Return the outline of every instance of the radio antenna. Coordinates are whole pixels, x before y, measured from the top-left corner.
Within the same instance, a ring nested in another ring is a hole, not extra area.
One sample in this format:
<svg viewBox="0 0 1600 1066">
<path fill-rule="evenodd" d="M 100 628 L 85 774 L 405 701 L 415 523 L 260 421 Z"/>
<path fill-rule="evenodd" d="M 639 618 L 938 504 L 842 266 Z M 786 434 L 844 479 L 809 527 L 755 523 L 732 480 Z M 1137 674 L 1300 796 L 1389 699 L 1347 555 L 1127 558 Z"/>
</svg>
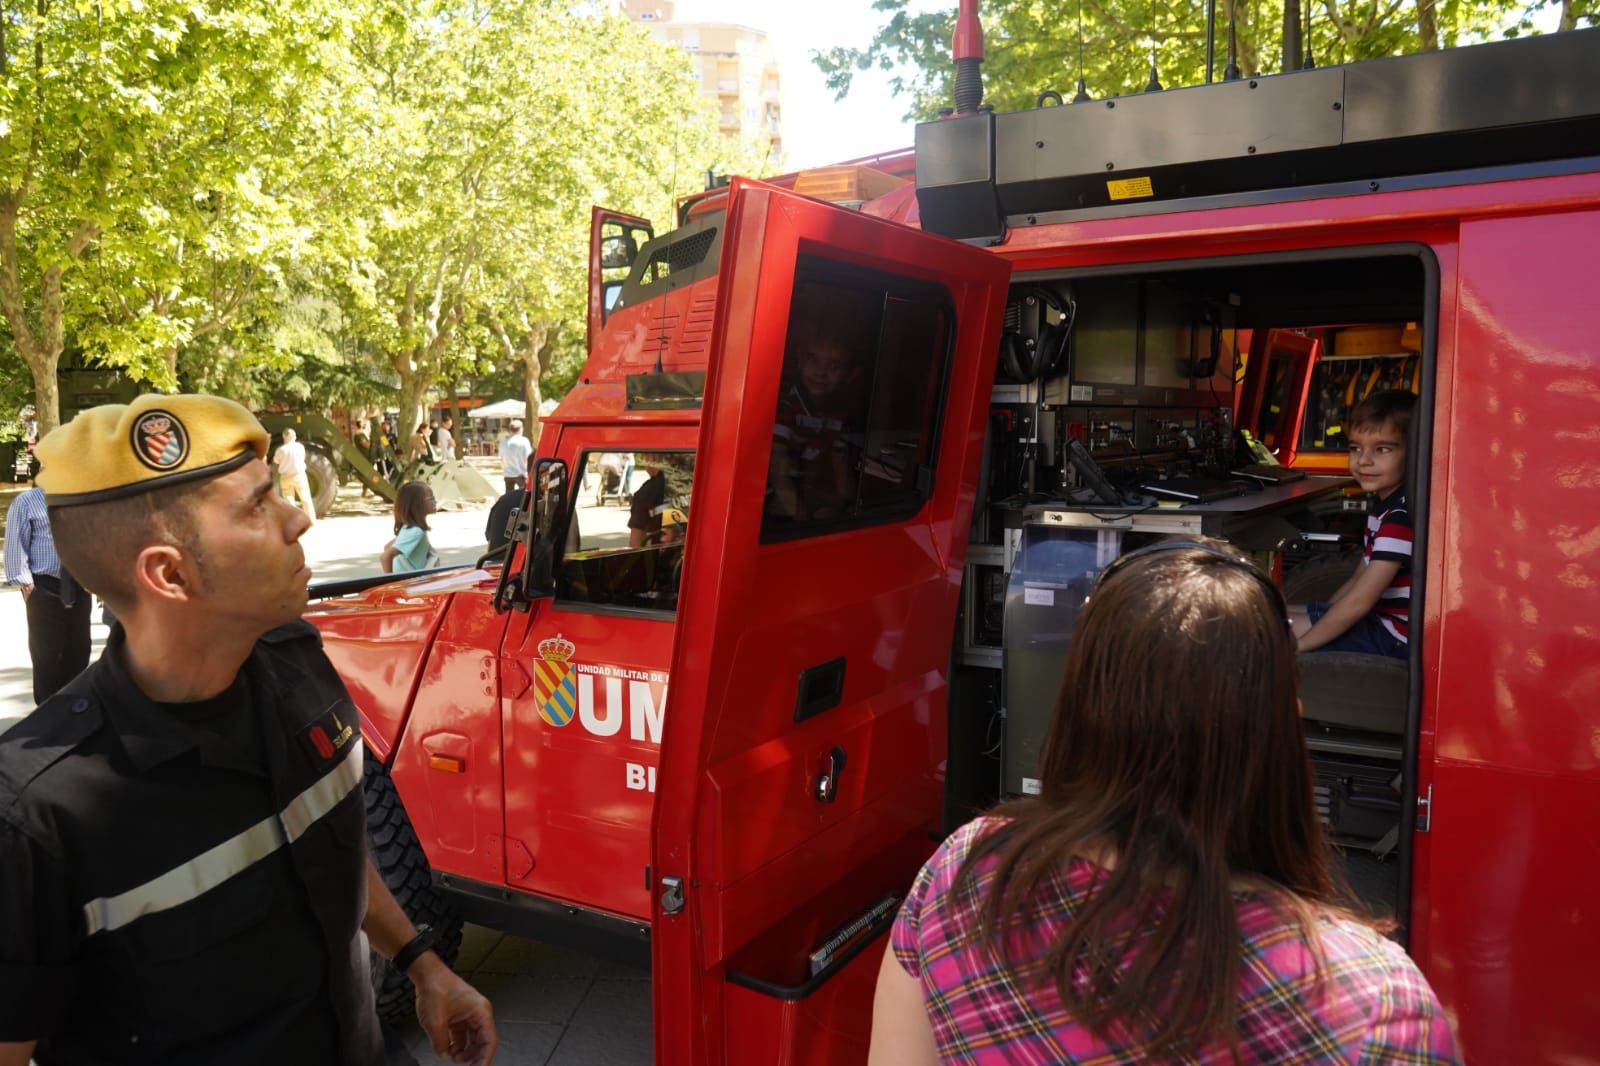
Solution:
<svg viewBox="0 0 1600 1066">
<path fill-rule="evenodd" d="M 1304 56 L 1301 69 L 1313 69 L 1317 66 L 1313 54 L 1312 37 L 1312 22 L 1314 11 L 1314 0 L 1304 0 L 1305 4 L 1304 31 Z"/>
<path fill-rule="evenodd" d="M 1206 83 L 1211 84 L 1214 79 L 1215 42 L 1216 22 L 1216 0 L 1207 0 L 1206 49 Z"/>
<path fill-rule="evenodd" d="M 970 114 L 979 110 L 983 94 L 981 67 L 984 55 L 983 35 L 977 9 L 977 0 L 960 0 L 958 15 L 952 41 L 952 53 L 956 69 L 954 90 L 955 112 L 959 114 Z"/>
<path fill-rule="evenodd" d="M 1224 82 L 1237 80 L 1242 76 L 1237 63 L 1237 46 L 1236 27 L 1237 7 L 1236 0 L 1227 0 L 1227 14 L 1228 48 L 1227 64 L 1223 73 Z"/>
<path fill-rule="evenodd" d="M 1091 98 L 1086 88 L 1085 70 L 1083 24 L 1083 0 L 1078 0 L 1077 13 L 1078 62 L 1079 72 L 1074 99 L 1074 103 L 1088 102 Z"/>
</svg>

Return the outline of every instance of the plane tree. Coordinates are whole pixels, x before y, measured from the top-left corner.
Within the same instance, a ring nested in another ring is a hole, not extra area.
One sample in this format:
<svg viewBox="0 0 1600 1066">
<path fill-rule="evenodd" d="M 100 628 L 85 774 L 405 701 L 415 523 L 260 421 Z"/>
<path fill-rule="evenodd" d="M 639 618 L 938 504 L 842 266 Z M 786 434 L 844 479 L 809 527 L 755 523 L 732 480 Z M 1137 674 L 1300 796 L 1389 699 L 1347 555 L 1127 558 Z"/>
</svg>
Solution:
<svg viewBox="0 0 1600 1066">
<path fill-rule="evenodd" d="M 30 371 L 42 433 L 59 422 L 56 370 L 69 340 L 91 356 L 160 386 L 176 385 L 178 351 L 260 309 L 254 301 L 274 261 L 307 236 L 308 211 L 298 197 L 296 147 L 326 99 L 318 97 L 324 68 L 342 33 L 340 7 L 324 0 L 0 0 L 0 308 L 9 342 Z"/>
<path fill-rule="evenodd" d="M 1033 107 L 1042 91 L 1055 90 L 1071 101 L 1080 75 L 1094 99 L 1145 91 L 1155 62 L 1164 88 L 1202 83 L 1206 76 L 1207 8 L 1202 0 L 1171 4 L 1155 0 L 1087 0 L 1045 5 L 1032 0 L 984 0 L 982 11 L 986 47 L 986 101 L 1002 111 Z M 1234 23 L 1238 69 L 1244 75 L 1300 69 L 1308 52 L 1318 66 L 1467 44 L 1532 27 L 1516 0 L 1218 0 L 1214 78 L 1224 76 L 1228 22 Z M 843 99 L 856 73 L 875 68 L 890 72 L 893 91 L 909 100 L 908 116 L 928 120 L 953 100 L 953 73 L 949 50 L 955 15 L 955 3 L 937 9 L 916 0 L 872 0 L 880 22 L 865 46 L 842 45 L 814 55 L 829 87 Z M 1574 25 L 1591 10 L 1595 0 L 1544 0 L 1560 4 Z"/>
</svg>

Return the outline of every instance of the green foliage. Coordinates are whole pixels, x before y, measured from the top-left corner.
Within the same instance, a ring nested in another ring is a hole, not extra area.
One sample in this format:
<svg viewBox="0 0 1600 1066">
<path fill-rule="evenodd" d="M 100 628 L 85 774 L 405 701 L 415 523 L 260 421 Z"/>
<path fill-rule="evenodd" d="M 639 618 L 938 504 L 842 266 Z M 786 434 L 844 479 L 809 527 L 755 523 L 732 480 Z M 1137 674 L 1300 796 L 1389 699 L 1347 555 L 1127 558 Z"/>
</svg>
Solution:
<svg viewBox="0 0 1600 1066">
<path fill-rule="evenodd" d="M 90 357 L 162 388 L 177 386 L 177 353 L 198 339 L 275 310 L 259 296 L 271 273 L 307 239 L 303 175 L 311 116 L 336 104 L 321 89 L 343 31 L 338 6 L 321 0 L 133 0 L 69 3 L 58 0 L 0 0 L 0 75 L 0 240 L 15 257 L 0 286 L 13 343 L 39 376 L 44 363 L 52 368 L 68 337 Z"/>
<path fill-rule="evenodd" d="M 1097 99 L 1144 91 L 1154 56 L 1164 87 L 1196 84 L 1205 81 L 1206 5 L 1200 0 L 1171 4 L 1156 0 L 1081 0 L 1081 5 L 1045 3 L 1040 0 L 987 0 L 981 7 L 986 44 L 985 101 L 1001 111 L 1034 107 L 1040 93 L 1054 89 L 1070 100 L 1081 69 L 1091 95 Z M 1318 0 L 1311 9 L 1311 53 L 1320 66 L 1423 50 L 1426 34 L 1418 16 L 1425 8 L 1433 13 L 1439 45 L 1448 47 L 1507 34 L 1524 8 L 1511 0 L 1439 0 L 1435 4 L 1408 0 Z M 890 87 L 909 101 L 908 118 L 929 119 L 953 99 L 953 70 L 949 52 L 956 11 L 917 11 L 908 0 L 872 0 L 884 21 L 864 48 L 838 47 L 814 57 L 830 88 L 842 99 L 848 93 L 855 73 L 875 68 L 894 72 Z M 1241 73 L 1275 73 L 1284 69 L 1284 0 L 1237 0 L 1233 5 Z M 1215 77 L 1220 80 L 1226 62 L 1228 2 L 1218 3 Z M 1289 0 L 1304 18 L 1303 0 Z"/>
<path fill-rule="evenodd" d="M 156 387 L 216 390 L 252 403 L 418 405 L 433 383 L 551 371 L 552 386 L 571 380 L 574 345 L 582 345 L 589 207 L 596 202 L 665 219 L 675 195 L 696 189 L 705 171 L 751 161 L 717 135 L 715 115 L 696 90 L 687 57 L 618 17 L 552 0 L 0 0 L 0 253 L 0 350 L 20 353 L 34 383 L 53 380 L 55 361 L 68 348 Z M 0 387 L 17 386 L 9 360 Z"/>
</svg>

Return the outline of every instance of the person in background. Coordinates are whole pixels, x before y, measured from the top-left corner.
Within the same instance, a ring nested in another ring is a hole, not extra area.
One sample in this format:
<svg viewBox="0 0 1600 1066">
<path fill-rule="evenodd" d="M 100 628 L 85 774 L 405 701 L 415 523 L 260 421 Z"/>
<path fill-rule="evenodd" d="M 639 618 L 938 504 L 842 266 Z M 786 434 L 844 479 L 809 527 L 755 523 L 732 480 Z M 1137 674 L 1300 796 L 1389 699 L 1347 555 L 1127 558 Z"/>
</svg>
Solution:
<svg viewBox="0 0 1600 1066">
<path fill-rule="evenodd" d="M 774 490 L 766 505 L 769 516 L 783 521 L 835 518 L 845 514 L 857 491 L 857 464 L 865 415 L 860 400 L 860 370 L 851 345 L 823 325 L 814 337 L 796 339 L 797 350 L 786 355 L 786 370 L 793 366 L 793 379 L 781 393 L 774 425 L 770 480 Z"/>
<path fill-rule="evenodd" d="M 428 423 L 419 423 L 410 440 L 407 456 L 408 461 L 422 460 L 429 462 L 438 461 L 432 445 Z"/>
<path fill-rule="evenodd" d="M 14 498 L 7 512 L 3 554 L 5 584 L 20 586 L 25 601 L 34 703 L 41 704 L 89 665 L 90 652 L 91 597 L 63 568 L 53 542 L 44 493 L 36 484 Z"/>
<path fill-rule="evenodd" d="M 362 456 L 375 465 L 377 461 L 377 451 L 375 445 L 371 421 L 362 419 L 355 422 L 352 441 Z M 363 478 L 361 490 L 362 497 L 368 495 L 370 488 Z"/>
<path fill-rule="evenodd" d="M 282 441 L 273 457 L 277 472 L 279 494 L 301 508 L 314 525 L 316 519 L 314 504 L 307 476 L 307 462 L 305 447 L 297 441 L 295 430 L 286 427 L 282 432 Z"/>
<path fill-rule="evenodd" d="M 630 501 L 630 515 L 628 522 L 630 548 L 638 548 L 655 542 L 661 529 L 667 486 L 665 471 L 659 458 L 652 455 L 644 460 L 647 479 L 632 495 Z"/>
<path fill-rule="evenodd" d="M 529 461 L 533 450 L 531 442 L 523 433 L 523 422 L 514 419 L 509 424 L 509 435 L 501 442 L 499 450 L 502 461 L 505 487 L 507 492 L 526 487 Z"/>
<path fill-rule="evenodd" d="M 622 497 L 626 497 L 628 493 L 626 472 L 631 468 L 631 457 L 621 453 L 607 452 L 599 455 L 596 468 L 597 482 L 595 506 L 601 505 L 606 495 L 613 492 Z"/>
<path fill-rule="evenodd" d="M 453 435 L 453 419 L 446 414 L 434 429 L 433 443 L 439 460 L 449 460 L 455 458 L 455 443 Z"/>
<path fill-rule="evenodd" d="M 938 1062 L 1457 1063 L 1460 1055 L 1441 1004 L 1407 953 L 1354 911 L 1329 870 L 1331 852 L 1318 817 L 1298 703 L 1294 641 L 1279 591 L 1258 571 L 1218 542 L 1168 541 L 1124 556 L 1105 569 L 1077 623 L 1038 772 L 1041 792 L 1005 805 L 957 830 L 924 866 L 901 907 L 879 972 L 869 1066 Z"/>
<path fill-rule="evenodd" d="M 434 492 L 426 483 L 413 481 L 401 487 L 394 502 L 394 521 L 395 537 L 385 545 L 380 556 L 380 564 L 385 573 L 407 572 L 433 568 L 439 565 L 440 559 L 429 542 L 427 516 L 437 510 Z"/>
<path fill-rule="evenodd" d="M 303 620 L 310 571 L 300 541 L 310 522 L 274 491 L 266 432 L 245 408 L 219 397 L 146 394 L 129 404 L 92 407 L 42 440 L 43 487 L 58 554 L 77 579 L 115 607 L 118 619 L 100 659 L 0 739 L 0 1066 L 112 1066 L 127 1063 L 382 1065 L 385 1059 L 369 976 L 369 944 L 413 981 L 419 1021 L 437 1055 L 487 1066 L 498 1046 L 490 1004 L 432 950 L 431 933 L 414 927 L 367 856 L 360 717 L 311 624 Z"/>
<path fill-rule="evenodd" d="M 485 529 L 485 536 L 488 551 L 492 553 L 504 547 L 511 540 L 508 528 L 512 514 L 523 502 L 527 495 L 525 489 L 520 487 L 508 490 L 497 499 L 490 509 Z"/>
<path fill-rule="evenodd" d="M 32 404 L 23 406 L 19 412 L 18 420 L 21 424 L 23 445 L 31 453 L 38 442 L 38 425 L 36 408 Z"/>
</svg>

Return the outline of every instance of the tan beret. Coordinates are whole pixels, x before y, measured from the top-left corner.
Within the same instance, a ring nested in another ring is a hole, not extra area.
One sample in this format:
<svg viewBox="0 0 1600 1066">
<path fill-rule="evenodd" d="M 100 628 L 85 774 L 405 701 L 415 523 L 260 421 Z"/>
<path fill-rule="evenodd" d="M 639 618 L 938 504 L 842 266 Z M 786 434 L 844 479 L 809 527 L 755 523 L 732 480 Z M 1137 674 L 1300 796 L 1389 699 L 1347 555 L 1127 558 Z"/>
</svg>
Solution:
<svg viewBox="0 0 1600 1066">
<path fill-rule="evenodd" d="M 37 480 L 50 507 L 68 506 L 112 500 L 175 484 L 212 477 L 240 467 L 253 458 L 266 458 L 269 436 L 251 413 L 234 401 L 212 396 L 145 394 L 126 405 L 107 405 L 86 410 L 47 436 L 35 448 L 41 467 Z"/>
</svg>

